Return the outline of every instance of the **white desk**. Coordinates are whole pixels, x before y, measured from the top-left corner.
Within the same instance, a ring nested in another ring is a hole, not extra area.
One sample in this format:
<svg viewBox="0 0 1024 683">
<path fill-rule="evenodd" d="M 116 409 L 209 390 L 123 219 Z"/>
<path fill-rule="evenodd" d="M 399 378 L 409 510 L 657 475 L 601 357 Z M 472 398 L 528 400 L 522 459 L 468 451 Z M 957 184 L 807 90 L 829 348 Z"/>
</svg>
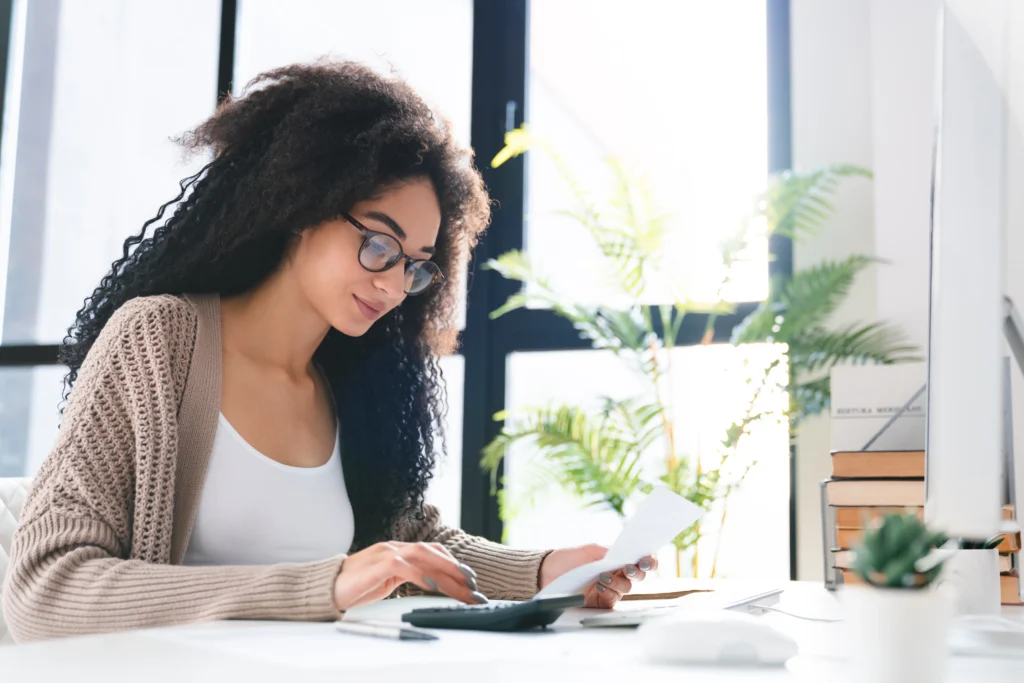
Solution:
<svg viewBox="0 0 1024 683">
<path fill-rule="evenodd" d="M 395 641 L 339 634 L 331 623 L 222 622 L 57 640 L 0 648 L 0 683 L 56 683 L 119 682 L 179 683 L 195 681 L 294 682 L 321 681 L 368 681 L 523 682 L 579 680 L 588 682 L 661 681 L 843 681 L 847 668 L 843 659 L 843 625 L 811 622 L 773 613 L 761 616 L 797 638 L 801 654 L 779 669 L 687 668 L 649 665 L 644 659 L 633 630 L 578 628 L 579 611 L 569 611 L 550 632 L 504 634 L 452 631 L 438 632 L 441 640 L 428 642 Z M 1019 682 L 1024 678 L 1024 660 L 955 657 L 951 662 L 949 681 Z M 791 583 L 778 606 L 791 612 L 821 616 L 841 616 L 836 598 L 817 583 Z M 1024 622 L 1024 608 L 1003 608 L 1006 615 Z"/>
</svg>

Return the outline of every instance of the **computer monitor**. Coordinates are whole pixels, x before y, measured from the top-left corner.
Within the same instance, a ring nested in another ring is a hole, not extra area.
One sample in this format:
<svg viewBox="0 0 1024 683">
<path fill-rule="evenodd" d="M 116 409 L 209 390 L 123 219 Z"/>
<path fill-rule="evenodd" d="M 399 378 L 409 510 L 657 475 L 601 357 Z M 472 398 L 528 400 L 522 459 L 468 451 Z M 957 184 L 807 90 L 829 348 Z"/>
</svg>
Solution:
<svg viewBox="0 0 1024 683">
<path fill-rule="evenodd" d="M 1004 257 L 1006 223 L 1007 89 L 1010 48 L 1007 36 L 1010 8 L 1006 0 L 946 0 L 940 18 L 937 103 L 932 193 L 930 317 L 929 330 L 925 515 L 929 524 L 953 537 L 984 539 L 998 532 L 1003 498 L 1004 442 Z"/>
</svg>

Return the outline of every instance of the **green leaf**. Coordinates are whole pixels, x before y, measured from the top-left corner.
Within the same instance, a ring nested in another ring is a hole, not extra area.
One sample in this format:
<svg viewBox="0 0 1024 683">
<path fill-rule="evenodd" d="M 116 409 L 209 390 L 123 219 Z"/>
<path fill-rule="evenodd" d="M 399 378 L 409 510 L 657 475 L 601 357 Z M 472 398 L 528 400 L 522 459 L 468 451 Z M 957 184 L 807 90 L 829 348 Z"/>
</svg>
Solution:
<svg viewBox="0 0 1024 683">
<path fill-rule="evenodd" d="M 793 427 L 798 426 L 801 421 L 810 416 L 821 414 L 830 409 L 830 377 L 824 377 L 796 384 L 791 388 L 790 395 L 791 404 L 789 417 Z"/>
<path fill-rule="evenodd" d="M 919 588 L 927 585 L 938 576 L 940 565 L 922 574 L 915 569 L 916 563 L 945 542 L 944 534 L 930 531 L 914 514 L 901 515 L 895 514 L 886 516 L 878 527 L 866 531 L 862 542 L 855 555 L 854 568 L 870 585 L 890 587 Z"/>
<path fill-rule="evenodd" d="M 841 261 L 827 261 L 796 273 L 784 287 L 773 287 L 773 295 L 734 329 L 732 339 L 733 343 L 767 342 L 788 343 L 807 327 L 823 325 L 846 298 L 857 275 L 876 260 L 862 255 L 853 255 Z"/>
<path fill-rule="evenodd" d="M 916 347 L 904 342 L 901 335 L 883 323 L 859 324 L 854 323 L 835 330 L 827 330 L 823 328 L 814 328 L 806 330 L 789 342 L 789 354 L 791 366 L 798 372 L 809 373 L 828 369 L 837 364 L 844 363 L 864 364 L 868 363 L 887 364 L 917 360 L 915 355 Z"/>
<path fill-rule="evenodd" d="M 804 174 L 789 172 L 783 173 L 772 183 L 759 204 L 767 222 L 769 232 L 781 234 L 796 239 L 813 234 L 820 230 L 835 210 L 830 198 L 835 195 L 841 179 L 849 177 L 872 178 L 871 172 L 864 168 L 852 165 L 834 165 Z"/>
<path fill-rule="evenodd" d="M 654 443 L 661 435 L 660 406 L 630 400 L 620 401 L 605 399 L 600 411 L 591 413 L 579 407 L 562 405 L 536 409 L 515 415 L 499 436 L 485 447 L 481 465 L 492 473 L 492 481 L 501 460 L 515 442 L 529 440 L 554 481 L 577 495 L 585 505 L 604 505 L 623 515 L 625 503 L 642 485 L 638 463 L 645 449 Z"/>
</svg>

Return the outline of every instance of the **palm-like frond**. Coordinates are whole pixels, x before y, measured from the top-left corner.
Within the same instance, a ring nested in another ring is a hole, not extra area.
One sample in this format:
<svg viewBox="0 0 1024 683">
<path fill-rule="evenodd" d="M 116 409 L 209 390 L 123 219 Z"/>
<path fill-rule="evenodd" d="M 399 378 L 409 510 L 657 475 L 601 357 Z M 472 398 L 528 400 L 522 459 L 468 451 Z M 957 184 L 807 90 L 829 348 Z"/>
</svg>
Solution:
<svg viewBox="0 0 1024 683">
<path fill-rule="evenodd" d="M 805 328 L 822 326 L 845 299 L 858 274 L 876 261 L 864 255 L 853 255 L 840 261 L 827 261 L 796 273 L 784 287 L 775 287 L 772 295 L 733 330 L 732 343 L 770 342 L 788 343 Z"/>
<path fill-rule="evenodd" d="M 831 201 L 841 180 L 847 177 L 857 177 L 872 178 L 871 172 L 864 168 L 852 165 L 834 165 L 804 174 L 787 172 L 778 177 L 762 198 L 759 207 L 767 219 L 769 231 L 796 239 L 817 232 L 834 212 L 834 206 Z"/>
<path fill-rule="evenodd" d="M 790 392 L 790 408 L 789 415 L 791 427 L 796 428 L 802 419 L 808 416 L 821 414 L 830 408 L 830 378 L 826 376 L 817 379 L 794 384 Z"/>
<path fill-rule="evenodd" d="M 883 323 L 860 324 L 854 323 L 835 330 L 812 328 L 804 330 L 789 342 L 789 355 L 791 367 L 799 373 L 812 373 L 828 369 L 839 363 L 853 363 L 858 364 L 871 363 L 886 364 L 919 360 L 914 354 L 916 347 L 906 343 L 898 333 Z"/>
<path fill-rule="evenodd" d="M 915 346 L 906 343 L 895 329 L 885 323 L 851 324 L 835 329 L 828 328 L 828 320 L 847 296 L 858 274 L 875 261 L 859 254 L 842 260 L 825 262 L 799 272 L 782 288 L 775 288 L 770 299 L 762 304 L 733 330 L 732 343 L 770 342 L 787 344 L 791 374 L 796 378 L 824 374 L 835 364 L 852 363 L 891 363 L 915 360 Z M 829 406 L 828 377 L 796 384 L 791 394 L 790 419 L 796 424 L 807 416 L 820 413 Z"/>
<path fill-rule="evenodd" d="M 491 162 L 496 167 L 532 149 L 543 150 L 553 162 L 573 198 L 574 208 L 558 212 L 577 221 L 588 231 L 610 266 L 610 271 L 617 276 L 615 284 L 627 295 L 636 298 L 642 294 L 647 284 L 649 273 L 655 267 L 663 251 L 667 214 L 656 212 L 650 190 L 645 178 L 631 172 L 616 158 L 604 159 L 613 177 L 613 192 L 606 206 L 599 205 L 572 170 L 571 166 L 548 142 L 525 126 L 505 134 L 506 145 Z"/>
<path fill-rule="evenodd" d="M 491 314 L 493 319 L 523 307 L 543 307 L 568 320 L 596 349 L 608 349 L 652 379 L 652 402 L 605 400 L 598 411 L 565 404 L 516 413 L 484 451 L 482 463 L 494 476 L 502 459 L 515 443 L 528 442 L 535 457 L 528 485 L 517 475 L 517 499 L 530 504 L 535 494 L 553 483 L 577 496 L 587 506 L 609 506 L 621 515 L 628 498 L 652 485 L 641 478 L 640 457 L 661 439 L 672 444 L 672 424 L 661 401 L 661 383 L 668 381 L 659 362 L 659 352 L 674 344 L 686 312 L 699 309 L 681 292 L 671 291 L 676 304 L 645 308 L 640 301 L 665 252 L 666 216 L 655 211 L 644 180 L 609 159 L 614 186 L 606 201 L 596 201 L 553 147 L 524 127 L 506 134 L 506 146 L 493 160 L 494 167 L 531 149 L 541 148 L 553 161 L 573 197 L 573 207 L 562 213 L 584 226 L 602 254 L 610 281 L 631 299 L 625 309 L 583 305 L 562 294 L 520 251 L 506 254 L 486 264 L 506 277 L 528 285 Z M 789 385 L 791 421 L 826 408 L 829 398 L 827 370 L 836 363 L 907 361 L 913 349 L 885 324 L 855 324 L 832 330 L 827 324 L 860 272 L 874 260 L 860 255 L 839 261 L 822 263 L 773 286 L 771 297 L 733 331 L 733 343 L 768 342 L 787 343 L 789 376 L 800 380 Z M 833 199 L 843 178 L 872 176 L 865 168 L 840 164 L 804 174 L 787 173 L 776 179 L 759 199 L 755 220 L 722 244 L 722 261 L 727 278 L 718 289 L 720 299 L 735 264 L 743 257 L 754 227 L 797 239 L 820 229 L 834 212 Z M 706 510 L 729 496 L 756 461 L 739 473 L 726 464 L 754 423 L 779 413 L 756 399 L 763 389 L 779 387 L 784 380 L 768 376 L 779 361 L 772 361 L 747 408 L 724 435 L 719 466 L 702 470 L 698 461 L 678 455 L 671 446 L 659 480 Z M 689 548 L 701 538 L 698 524 L 676 538 L 676 548 Z M 504 492 L 500 497 L 502 517 L 514 514 L 516 503 Z M 710 308 L 709 331 L 717 316 L 732 307 L 721 303 Z M 652 316 L 658 314 L 664 336 L 656 336 Z"/>
<path fill-rule="evenodd" d="M 485 447 L 482 466 L 494 474 L 501 460 L 514 443 L 527 440 L 533 443 L 538 453 L 546 463 L 545 469 L 557 483 L 578 495 L 586 505 L 607 505 L 622 515 L 625 502 L 642 486 L 639 463 L 641 455 L 660 436 L 660 406 L 629 401 L 616 401 L 605 399 L 604 406 L 595 414 L 578 407 L 565 405 L 536 409 L 516 415 L 513 423 L 507 425 L 500 435 Z"/>
<path fill-rule="evenodd" d="M 653 332 L 643 315 L 642 307 L 635 306 L 622 310 L 580 304 L 556 292 L 545 277 L 536 271 L 525 251 L 510 251 L 486 263 L 485 268 L 496 270 L 506 278 L 523 282 L 527 286 L 512 296 L 500 307 L 490 314 L 492 320 L 521 308 L 543 307 L 570 321 L 579 332 L 582 337 L 590 341 L 595 349 L 605 349 L 636 362 L 638 371 L 655 378 L 658 369 L 654 361 L 651 345 Z"/>
<path fill-rule="evenodd" d="M 614 188 L 605 224 L 595 224 L 588 226 L 604 255 L 610 259 L 619 277 L 622 290 L 635 298 L 642 295 L 648 283 L 651 272 L 658 267 L 664 250 L 668 216 L 655 210 L 653 197 L 645 177 L 631 172 L 615 158 L 605 160 L 614 177 Z"/>
</svg>

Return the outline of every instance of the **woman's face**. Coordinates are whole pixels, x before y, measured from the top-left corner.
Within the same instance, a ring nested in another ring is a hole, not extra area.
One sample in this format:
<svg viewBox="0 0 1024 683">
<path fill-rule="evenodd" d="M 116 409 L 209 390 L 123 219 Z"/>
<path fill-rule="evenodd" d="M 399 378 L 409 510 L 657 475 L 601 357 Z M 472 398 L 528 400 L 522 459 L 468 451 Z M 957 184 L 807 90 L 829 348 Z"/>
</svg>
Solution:
<svg viewBox="0 0 1024 683">
<path fill-rule="evenodd" d="M 405 259 L 384 272 L 369 272 L 359 264 L 359 251 L 365 237 L 358 228 L 342 218 L 325 222 L 303 232 L 292 261 L 301 288 L 319 314 L 337 330 L 349 336 L 359 336 L 365 333 L 375 321 L 405 300 Z M 387 234 L 397 238 L 405 254 L 417 260 L 431 258 L 440 227 L 441 213 L 437 196 L 430 181 L 423 178 L 408 181 L 385 190 L 378 198 L 355 205 L 349 214 L 369 230 Z"/>
</svg>

